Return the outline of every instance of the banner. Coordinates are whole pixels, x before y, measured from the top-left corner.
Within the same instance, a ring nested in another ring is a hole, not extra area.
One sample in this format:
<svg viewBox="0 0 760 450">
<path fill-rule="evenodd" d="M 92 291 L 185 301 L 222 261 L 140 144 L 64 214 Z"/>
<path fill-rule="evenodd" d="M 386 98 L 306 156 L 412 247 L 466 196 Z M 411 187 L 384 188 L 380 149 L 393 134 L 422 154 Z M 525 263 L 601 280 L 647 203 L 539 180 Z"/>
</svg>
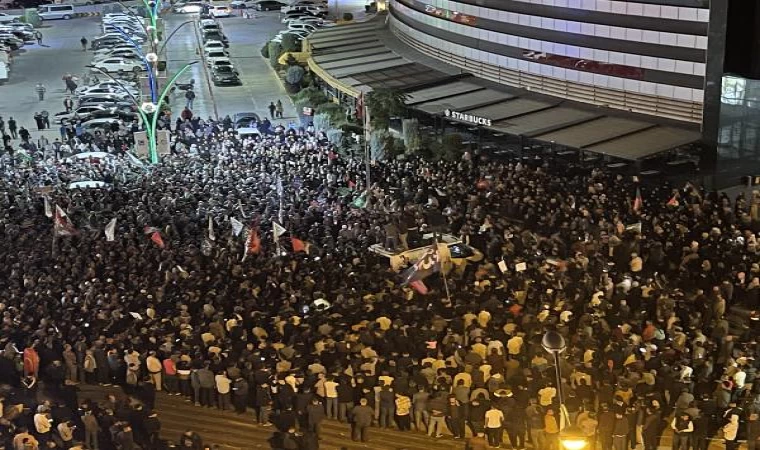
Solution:
<svg viewBox="0 0 760 450">
<path fill-rule="evenodd" d="M 213 217 L 210 214 L 208 217 L 208 237 L 211 241 L 215 241 L 216 239 L 214 231 Z"/>
<path fill-rule="evenodd" d="M 115 231 L 117 220 L 116 218 L 113 218 L 107 225 L 105 228 L 105 235 L 107 239 L 108 242 L 113 242 L 115 239 Z"/>
<path fill-rule="evenodd" d="M 281 236 L 286 233 L 287 230 L 284 227 L 278 223 L 273 221 L 273 228 L 274 240 L 278 240 L 280 236 Z"/>
<path fill-rule="evenodd" d="M 239 221 L 233 217 L 231 217 L 230 220 L 231 225 L 234 237 L 235 236 L 239 236 L 244 227 L 243 223 Z"/>
</svg>

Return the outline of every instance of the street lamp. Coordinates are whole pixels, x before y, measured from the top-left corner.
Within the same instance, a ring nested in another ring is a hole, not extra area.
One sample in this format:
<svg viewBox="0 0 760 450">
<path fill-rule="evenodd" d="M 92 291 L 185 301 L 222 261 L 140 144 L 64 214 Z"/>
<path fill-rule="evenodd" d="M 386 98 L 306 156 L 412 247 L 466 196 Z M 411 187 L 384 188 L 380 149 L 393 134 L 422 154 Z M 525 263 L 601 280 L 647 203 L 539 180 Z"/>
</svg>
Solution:
<svg viewBox="0 0 760 450">
<path fill-rule="evenodd" d="M 588 445 L 588 440 L 581 430 L 574 426 L 569 419 L 569 415 L 565 406 L 562 388 L 560 361 L 560 354 L 566 350 L 566 342 L 563 336 L 556 331 L 550 330 L 545 333 L 541 341 L 542 346 L 548 353 L 552 354 L 554 361 L 557 391 L 560 408 L 560 433 L 559 437 L 561 445 L 567 450 L 581 450 Z M 563 421 L 567 426 L 562 426 Z"/>
</svg>

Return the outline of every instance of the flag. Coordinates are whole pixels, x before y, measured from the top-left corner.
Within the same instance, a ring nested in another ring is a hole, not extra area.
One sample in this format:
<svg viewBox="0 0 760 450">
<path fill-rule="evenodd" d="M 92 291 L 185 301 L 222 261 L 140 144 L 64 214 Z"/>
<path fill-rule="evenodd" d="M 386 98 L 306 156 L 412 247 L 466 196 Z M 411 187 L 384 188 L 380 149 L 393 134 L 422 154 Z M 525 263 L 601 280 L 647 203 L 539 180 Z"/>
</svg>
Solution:
<svg viewBox="0 0 760 450">
<path fill-rule="evenodd" d="M 63 209 L 57 205 L 55 206 L 54 223 L 54 230 L 56 235 L 61 236 L 69 236 L 76 235 L 77 231 L 67 215 Z"/>
<path fill-rule="evenodd" d="M 634 224 L 628 225 L 625 227 L 625 231 L 633 231 L 640 234 L 642 231 L 642 224 L 643 223 L 639 222 Z"/>
<path fill-rule="evenodd" d="M 53 218 L 54 214 L 53 213 L 52 206 L 50 202 L 49 198 L 46 194 L 43 198 L 44 200 L 44 204 L 45 216 L 49 218 Z"/>
<path fill-rule="evenodd" d="M 275 241 L 279 239 L 279 237 L 283 235 L 286 231 L 286 230 L 283 226 L 278 223 L 274 221 L 273 222 L 273 227 L 274 239 Z"/>
<path fill-rule="evenodd" d="M 108 242 L 113 242 L 115 239 L 115 231 L 117 220 L 118 219 L 114 218 L 106 225 L 105 230 L 105 235 L 107 239 Z"/>
<path fill-rule="evenodd" d="M 365 115 L 365 102 L 364 93 L 360 91 L 360 95 L 357 101 L 356 106 L 356 110 L 355 115 L 357 119 L 363 120 Z"/>
<path fill-rule="evenodd" d="M 243 261 L 244 261 L 249 253 L 254 254 L 259 254 L 261 249 L 261 245 L 258 227 L 254 227 L 249 230 L 245 248 L 244 252 Z"/>
<path fill-rule="evenodd" d="M 354 207 L 360 209 L 365 208 L 366 204 L 367 193 L 363 192 L 360 196 L 353 200 L 352 204 L 350 205 Z"/>
<path fill-rule="evenodd" d="M 159 231 L 154 231 L 151 235 L 150 239 L 155 243 L 155 245 L 162 249 L 166 247 Z"/>
<path fill-rule="evenodd" d="M 634 212 L 638 212 L 641 208 L 643 204 L 643 201 L 640 190 L 637 186 L 636 191 L 636 195 L 633 204 L 633 210 Z"/>
<path fill-rule="evenodd" d="M 425 250 L 421 257 L 410 267 L 405 270 L 401 275 L 402 281 L 401 285 L 409 284 L 415 281 L 422 280 L 428 276 L 436 272 L 439 272 L 441 268 L 440 260 L 440 256 L 438 251 L 437 244 L 433 244 L 432 246 Z"/>
<path fill-rule="evenodd" d="M 679 195 L 677 191 L 668 201 L 666 204 L 667 206 L 678 207 L 680 203 L 678 199 Z"/>
<path fill-rule="evenodd" d="M 233 217 L 231 217 L 230 220 L 231 225 L 234 236 L 238 236 L 240 234 L 244 227 L 243 223 L 239 221 Z"/>
<path fill-rule="evenodd" d="M 414 290 L 423 295 L 426 295 L 429 291 L 427 287 L 422 280 L 417 280 L 409 283 L 409 286 L 413 288 Z"/>
<path fill-rule="evenodd" d="M 276 183 L 276 191 L 278 196 L 281 197 L 283 196 L 284 190 L 282 182 L 282 180 L 278 175 Z"/>
<path fill-rule="evenodd" d="M 294 237 L 291 238 L 293 250 L 295 253 L 300 252 L 304 252 L 308 255 L 310 252 L 310 248 L 311 244 L 307 241 L 304 241 L 300 239 Z"/>
<path fill-rule="evenodd" d="M 160 231 L 158 228 L 149 226 L 145 226 L 144 229 L 144 234 L 149 235 L 147 234 L 152 234 Z"/>
<path fill-rule="evenodd" d="M 212 241 L 215 241 L 216 239 L 214 231 L 213 219 L 210 214 L 208 217 L 208 239 Z"/>
</svg>

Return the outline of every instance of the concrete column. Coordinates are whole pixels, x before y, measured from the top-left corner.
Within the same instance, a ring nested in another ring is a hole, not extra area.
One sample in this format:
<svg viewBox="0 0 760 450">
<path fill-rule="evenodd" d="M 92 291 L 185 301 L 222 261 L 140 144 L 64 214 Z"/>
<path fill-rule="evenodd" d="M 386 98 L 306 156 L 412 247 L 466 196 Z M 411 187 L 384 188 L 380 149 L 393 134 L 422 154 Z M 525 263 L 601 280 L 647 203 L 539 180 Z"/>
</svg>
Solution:
<svg viewBox="0 0 760 450">
<path fill-rule="evenodd" d="M 717 145 L 720 120 L 722 79 L 724 71 L 724 63 L 727 27 L 728 0 L 710 0 L 710 17 L 708 29 L 708 41 L 704 95 L 704 104 L 702 130 L 705 147 L 702 156 L 706 163 L 711 166 L 717 158 Z"/>
</svg>

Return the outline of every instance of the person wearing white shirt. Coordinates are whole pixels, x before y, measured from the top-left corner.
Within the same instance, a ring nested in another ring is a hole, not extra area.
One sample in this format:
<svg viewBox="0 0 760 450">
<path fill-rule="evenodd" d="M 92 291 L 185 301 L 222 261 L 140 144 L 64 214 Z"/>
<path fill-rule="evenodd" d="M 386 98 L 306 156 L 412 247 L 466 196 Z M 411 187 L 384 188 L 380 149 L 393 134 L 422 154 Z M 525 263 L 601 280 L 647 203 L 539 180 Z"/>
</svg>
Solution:
<svg viewBox="0 0 760 450">
<path fill-rule="evenodd" d="M 44 409 L 39 412 L 35 414 L 33 419 L 35 428 L 40 444 L 43 445 L 52 438 L 50 433 L 52 426 L 52 419 L 50 419 L 49 414 Z"/>
<path fill-rule="evenodd" d="M 490 447 L 498 447 L 501 445 L 503 430 L 504 416 L 502 411 L 494 406 L 492 406 L 485 414 L 485 429 Z"/>
<path fill-rule="evenodd" d="M 326 402 L 325 401 L 326 414 L 328 418 L 333 419 L 337 419 L 338 409 L 338 397 L 337 388 L 339 384 L 331 376 L 324 383 L 325 392 L 325 396 Z"/>
<path fill-rule="evenodd" d="M 231 380 L 229 379 L 224 371 L 222 371 L 215 375 L 215 384 L 218 395 L 218 405 L 219 409 L 224 410 L 231 409 L 230 392 Z"/>
<path fill-rule="evenodd" d="M 156 356 L 155 351 L 151 351 L 146 359 L 146 366 L 149 373 L 150 378 L 155 387 L 155 391 L 162 391 L 162 372 L 163 366 L 161 361 Z"/>
</svg>

